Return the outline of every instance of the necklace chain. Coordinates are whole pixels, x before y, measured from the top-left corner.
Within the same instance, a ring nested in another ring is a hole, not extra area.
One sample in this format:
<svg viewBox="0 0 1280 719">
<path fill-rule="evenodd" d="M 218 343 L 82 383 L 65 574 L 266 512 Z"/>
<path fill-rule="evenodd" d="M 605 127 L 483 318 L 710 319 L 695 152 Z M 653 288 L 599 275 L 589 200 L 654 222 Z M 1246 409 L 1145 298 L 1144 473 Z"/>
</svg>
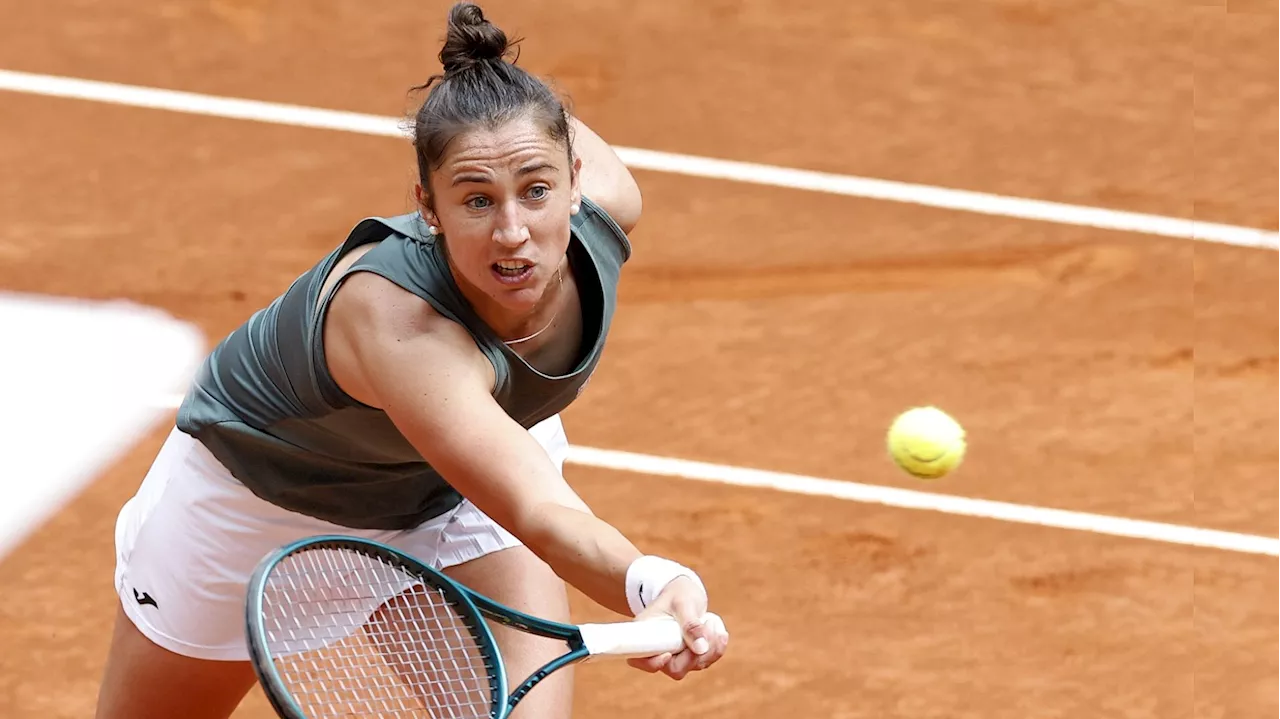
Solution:
<svg viewBox="0 0 1280 719">
<path fill-rule="evenodd" d="M 545 326 L 531 334 L 517 339 L 503 341 L 505 345 L 510 346 L 520 344 L 531 340 L 539 336 L 552 326 L 558 317 L 562 307 L 558 307 L 551 318 Z M 558 285 L 557 293 L 559 294 L 563 288 L 563 274 L 557 269 Z"/>
</svg>

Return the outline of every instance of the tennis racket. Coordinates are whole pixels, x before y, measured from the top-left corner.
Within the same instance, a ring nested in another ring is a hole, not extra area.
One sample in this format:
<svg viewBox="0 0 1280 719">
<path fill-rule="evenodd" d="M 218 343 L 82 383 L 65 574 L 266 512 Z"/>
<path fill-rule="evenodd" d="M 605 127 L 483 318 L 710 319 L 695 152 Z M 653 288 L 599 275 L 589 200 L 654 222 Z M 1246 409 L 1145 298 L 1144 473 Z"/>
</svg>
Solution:
<svg viewBox="0 0 1280 719">
<path fill-rule="evenodd" d="M 382 543 L 328 534 L 291 543 L 266 556 L 256 568 L 248 588 L 246 617 L 248 646 L 253 666 L 265 693 L 279 715 L 288 719 L 326 719 L 332 717 L 505 719 L 527 693 L 551 673 L 594 655 L 647 656 L 678 651 L 685 645 L 680 627 L 674 619 L 575 625 L 549 621 L 521 613 L 478 594 L 410 556 Z M 486 619 L 565 643 L 565 651 L 509 691 L 503 661 Z"/>
</svg>

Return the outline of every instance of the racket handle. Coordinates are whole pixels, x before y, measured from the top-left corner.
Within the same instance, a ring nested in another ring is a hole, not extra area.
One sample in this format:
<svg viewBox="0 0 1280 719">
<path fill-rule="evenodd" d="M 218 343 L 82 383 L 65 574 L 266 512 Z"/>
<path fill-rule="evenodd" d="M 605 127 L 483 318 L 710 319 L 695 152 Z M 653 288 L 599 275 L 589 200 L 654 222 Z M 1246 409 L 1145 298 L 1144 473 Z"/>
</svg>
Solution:
<svg viewBox="0 0 1280 719">
<path fill-rule="evenodd" d="M 597 624 L 583 624 L 578 627 L 585 646 L 591 655 L 609 655 L 623 657 L 648 657 L 670 652 L 679 652 L 685 645 L 682 631 L 679 623 L 673 619 L 649 619 L 637 621 Z"/>
</svg>

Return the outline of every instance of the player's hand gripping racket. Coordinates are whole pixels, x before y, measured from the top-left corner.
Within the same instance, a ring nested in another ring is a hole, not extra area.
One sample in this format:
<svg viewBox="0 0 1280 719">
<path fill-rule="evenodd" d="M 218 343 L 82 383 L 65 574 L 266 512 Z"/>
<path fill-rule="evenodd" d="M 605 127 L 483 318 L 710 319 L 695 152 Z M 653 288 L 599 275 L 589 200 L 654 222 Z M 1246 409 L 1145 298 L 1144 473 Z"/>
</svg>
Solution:
<svg viewBox="0 0 1280 719">
<path fill-rule="evenodd" d="M 510 609 L 470 590 L 410 556 L 380 543 L 342 536 L 320 536 L 292 543 L 263 558 L 249 584 L 246 615 L 248 644 L 252 662 L 265 693 L 280 716 L 290 719 L 324 719 L 330 717 L 504 718 L 533 687 L 552 672 L 593 655 L 646 656 L 679 651 L 684 645 L 681 629 L 675 619 L 576 625 L 547 621 Z M 509 691 L 501 657 L 485 618 L 538 635 L 563 640 L 566 651 Z"/>
</svg>

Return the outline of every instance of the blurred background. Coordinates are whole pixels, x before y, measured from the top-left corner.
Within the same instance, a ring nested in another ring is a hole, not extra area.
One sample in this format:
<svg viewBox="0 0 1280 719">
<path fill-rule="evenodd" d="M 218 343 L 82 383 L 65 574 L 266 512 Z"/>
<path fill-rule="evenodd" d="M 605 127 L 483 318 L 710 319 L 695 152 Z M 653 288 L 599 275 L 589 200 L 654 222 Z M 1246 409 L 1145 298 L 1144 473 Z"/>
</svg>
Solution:
<svg viewBox="0 0 1280 719">
<path fill-rule="evenodd" d="M 569 0 L 537 3 L 487 0 L 488 17 L 522 42 L 520 64 L 555 82 L 578 116 L 614 145 L 905 183 L 893 200 L 758 181 L 693 176 L 677 162 L 635 171 L 646 199 L 604 364 L 564 421 L 574 445 L 929 492 L 1276 538 L 1278 505 L 1277 10 L 1274 2 L 1223 0 L 912 0 L 908 2 L 741 0 Z M 728 659 L 681 684 L 605 662 L 579 670 L 576 716 L 753 717 L 1260 717 L 1277 715 L 1277 561 L 1275 556 L 665 477 L 573 461 L 565 474 L 594 508 L 645 547 L 698 567 L 735 636 Z M 415 168 L 409 142 L 391 135 L 202 115 L 95 100 L 51 96 L 7 78 L 0 100 L 0 291 L 138 303 L 190 324 L 211 346 L 338 243 L 361 217 L 410 211 Z M 337 0 L 0 0 L 0 70 L 403 118 L 416 108 L 409 90 L 435 73 L 449 1 Z M 0 563 L 0 717 L 19 719 L 91 716 L 115 607 L 113 525 L 118 508 L 135 490 L 172 423 L 172 397 L 137 398 L 156 411 L 151 426 Z M 884 431 L 897 412 L 924 403 L 943 407 L 967 427 L 970 453 L 957 473 L 928 484 L 901 473 L 885 456 Z M 1090 220 L 1089 207 L 1143 214 L 1127 231 Z M 987 194 L 1004 202 L 934 202 L 938 187 Z M 1028 219 L 1023 199 L 1068 204 L 1054 219 Z M 39 347 L 32 337 L 3 337 L 0 354 Z M 256 692 L 236 717 L 272 716 Z M 1215 223 L 1204 234 L 1161 217 Z M 578 594 L 576 619 L 602 617 Z M 56 430 L 72 446 L 81 430 L 70 423 Z M 4 487 L 25 481 L 0 462 Z"/>
</svg>

